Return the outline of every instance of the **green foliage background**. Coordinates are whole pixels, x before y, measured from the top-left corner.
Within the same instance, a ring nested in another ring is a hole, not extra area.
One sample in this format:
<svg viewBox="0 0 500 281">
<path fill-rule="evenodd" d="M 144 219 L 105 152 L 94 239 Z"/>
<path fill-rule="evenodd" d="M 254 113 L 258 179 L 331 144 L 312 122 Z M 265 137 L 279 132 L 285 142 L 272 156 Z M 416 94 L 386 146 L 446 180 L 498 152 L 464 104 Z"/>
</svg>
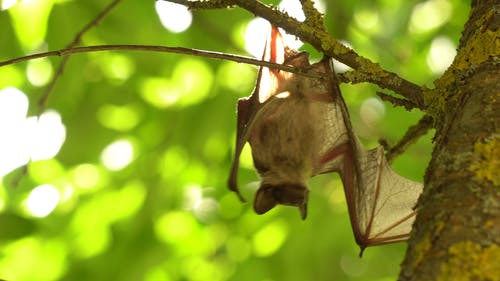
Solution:
<svg viewBox="0 0 500 281">
<path fill-rule="evenodd" d="M 23 172 L 19 168 L 3 178 L 0 189 L 0 278 L 11 280 L 219 280 L 260 281 L 283 280 L 395 280 L 406 248 L 404 243 L 367 249 L 363 258 L 358 258 L 358 250 L 351 232 L 341 183 L 337 174 L 323 175 L 311 181 L 312 190 L 307 221 L 301 221 L 296 209 L 280 207 L 261 217 L 253 213 L 250 204 L 241 204 L 226 187 L 235 134 L 235 105 L 238 98 L 249 95 L 254 85 L 257 69 L 253 66 L 172 54 L 117 52 L 74 54 L 48 100 L 48 108 L 60 112 L 67 131 L 65 144 L 54 159 L 32 162 L 16 188 L 11 182 Z M 409 19 L 418 1 L 379 0 L 353 1 L 326 1 L 326 24 L 333 35 L 349 42 L 356 51 L 411 81 L 431 86 L 434 76 L 425 62 L 432 40 L 438 36 L 446 36 L 456 44 L 468 12 L 468 1 L 450 0 L 434 0 L 451 6 L 451 17 L 442 25 L 418 34 L 409 32 Z M 253 15 L 241 9 L 195 11 L 190 29 L 177 35 L 163 28 L 156 14 L 153 1 L 124 0 L 102 22 L 83 37 L 83 45 L 108 44 L 139 44 L 180 46 L 245 55 L 243 33 Z M 39 51 L 64 48 L 81 28 L 98 14 L 107 3 L 100 0 L 72 1 L 39 1 L 36 9 L 28 13 L 20 4 L 0 12 L 0 61 Z M 360 105 L 378 90 L 373 85 L 341 85 L 356 129 L 368 147 L 374 147 L 380 137 L 394 143 L 423 115 L 416 111 L 408 112 L 385 103 L 383 119 L 368 128 L 359 117 Z M 406 177 L 421 181 L 432 151 L 430 133 L 394 162 L 395 169 Z M 33 187 L 48 183 L 54 185 L 64 195 L 54 211 L 45 218 L 34 218 L 25 211 L 24 202 Z M 27 94 L 30 101 L 29 115 L 37 114 L 38 100 L 45 88 L 31 85 L 26 76 L 27 62 L 0 68 L 0 88 L 17 87 Z M 105 169 L 100 160 L 101 151 L 109 144 L 120 139 L 130 140 L 134 147 L 134 160 L 125 168 L 116 172 Z M 248 152 L 243 154 L 239 183 L 250 203 L 258 182 Z M 373 28 L 363 29 L 358 22 L 378 15 L 378 22 Z M 49 68 L 55 69 L 61 58 L 48 58 Z M 313 60 L 321 57 L 306 45 L 304 49 L 312 52 Z"/>
</svg>

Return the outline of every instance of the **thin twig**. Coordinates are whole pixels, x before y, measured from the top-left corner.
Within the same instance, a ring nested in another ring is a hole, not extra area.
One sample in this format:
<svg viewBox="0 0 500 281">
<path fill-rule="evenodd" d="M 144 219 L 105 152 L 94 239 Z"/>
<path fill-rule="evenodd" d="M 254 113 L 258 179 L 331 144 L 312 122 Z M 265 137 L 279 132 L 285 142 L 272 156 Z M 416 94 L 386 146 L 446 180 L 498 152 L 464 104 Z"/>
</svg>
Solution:
<svg viewBox="0 0 500 281">
<path fill-rule="evenodd" d="M 332 57 L 364 74 L 364 81 L 376 84 L 383 88 L 390 89 L 415 103 L 420 109 L 424 109 L 423 92 L 424 88 L 402 78 L 396 74 L 383 69 L 381 66 L 359 55 L 353 50 L 345 46 L 334 38 L 324 29 L 311 28 L 282 12 L 255 0 L 226 0 L 221 2 L 227 5 L 235 4 L 257 16 L 264 18 L 273 24 L 282 28 L 288 33 L 296 36 L 301 40 L 310 44 L 325 55 Z M 184 5 L 190 9 L 194 9 L 201 8 L 202 4 L 210 7 L 210 3 L 220 8 L 219 1 L 200 1 L 178 0 L 163 0 Z"/>
<path fill-rule="evenodd" d="M 72 48 L 80 43 L 83 35 L 93 27 L 98 25 L 103 18 L 122 0 L 115 0 L 112 2 L 81 30 L 78 32 L 71 43 L 67 45 L 66 49 Z M 61 61 L 55 74 L 38 101 L 39 108 L 38 109 L 38 116 L 45 111 L 47 101 L 57 81 L 62 75 L 64 68 L 68 61 L 69 56 L 65 56 Z"/>
<path fill-rule="evenodd" d="M 324 78 L 324 75 L 313 72 L 312 73 L 300 68 L 284 65 L 256 59 L 249 57 L 222 53 L 218 52 L 179 47 L 158 46 L 150 45 L 96 45 L 94 46 L 87 46 L 56 50 L 20 57 L 4 61 L 0 61 L 0 67 L 7 65 L 18 63 L 34 59 L 52 56 L 68 56 L 73 54 L 94 52 L 107 51 L 142 51 L 168 53 L 175 53 L 208 58 L 226 60 L 242 63 L 262 66 L 285 71 L 313 78 Z"/>
<path fill-rule="evenodd" d="M 419 121 L 416 125 L 411 126 L 406 133 L 398 143 L 391 148 L 387 150 L 386 157 L 388 162 L 391 163 L 395 158 L 401 154 L 411 145 L 416 142 L 419 138 L 427 133 L 427 131 L 433 127 L 433 119 L 428 115 L 424 115 Z"/>
<path fill-rule="evenodd" d="M 393 106 L 401 106 L 405 108 L 405 109 L 409 111 L 415 108 L 417 108 L 417 105 L 411 101 L 406 99 L 398 98 L 395 97 L 379 91 L 377 91 L 376 94 L 384 101 L 390 102 Z"/>
</svg>

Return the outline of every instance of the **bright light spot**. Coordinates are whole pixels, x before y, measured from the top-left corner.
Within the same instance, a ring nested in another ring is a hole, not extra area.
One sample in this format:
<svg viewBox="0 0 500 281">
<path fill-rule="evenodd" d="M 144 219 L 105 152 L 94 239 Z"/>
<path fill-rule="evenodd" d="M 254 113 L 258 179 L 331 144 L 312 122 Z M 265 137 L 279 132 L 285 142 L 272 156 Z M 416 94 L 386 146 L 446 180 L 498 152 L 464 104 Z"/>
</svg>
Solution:
<svg viewBox="0 0 500 281">
<path fill-rule="evenodd" d="M 188 186 L 187 185 L 184 195 L 184 200 L 183 205 L 185 209 L 189 210 L 193 210 L 202 200 L 203 194 L 201 186 L 193 184 Z"/>
<path fill-rule="evenodd" d="M 193 212 L 196 218 L 203 222 L 207 222 L 212 220 L 215 216 L 219 208 L 219 205 L 217 201 L 213 198 L 204 198 L 198 202 L 194 207 Z"/>
<path fill-rule="evenodd" d="M 377 123 L 384 117 L 385 113 L 385 106 L 382 102 L 375 98 L 367 98 L 362 104 L 360 108 L 360 116 L 364 123 L 371 125 L 373 125 Z"/>
<path fill-rule="evenodd" d="M 288 232 L 286 224 L 281 221 L 274 221 L 267 225 L 261 229 L 254 235 L 253 240 L 253 247 L 255 255 L 260 257 L 269 256 L 275 253 L 282 246 L 285 241 L 287 237 Z"/>
<path fill-rule="evenodd" d="M 53 158 L 59 151 L 65 139 L 66 133 L 64 125 L 62 123 L 60 115 L 56 112 L 52 111 L 44 112 L 37 121 L 35 117 L 30 117 L 26 120 L 36 126 L 32 130 L 33 134 L 32 139 L 33 140 L 31 154 L 31 158 L 34 160 L 40 160 Z"/>
<path fill-rule="evenodd" d="M 99 181 L 99 171 L 96 166 L 89 164 L 81 164 L 74 169 L 72 174 L 73 182 L 79 187 L 86 189 L 94 187 Z"/>
<path fill-rule="evenodd" d="M 133 146 L 131 142 L 127 140 L 119 140 L 110 144 L 102 151 L 101 156 L 101 160 L 104 166 L 109 169 L 115 171 L 120 170 L 127 166 L 133 160 L 134 154 L 134 150 Z"/>
<path fill-rule="evenodd" d="M 179 33 L 185 31 L 191 25 L 192 19 L 192 14 L 185 6 L 165 1 L 156 1 L 155 4 L 156 11 L 158 15 L 163 26 L 168 30 L 174 33 Z"/>
<path fill-rule="evenodd" d="M 290 96 L 290 92 L 289 91 L 285 91 L 280 93 L 279 93 L 275 95 L 275 97 L 280 98 L 286 98 Z"/>
<path fill-rule="evenodd" d="M 163 215 L 156 220 L 155 227 L 155 231 L 157 238 L 164 242 L 171 243 L 178 243 L 184 241 L 189 241 L 189 239 L 196 230 L 198 225 L 194 217 L 190 213 L 184 212 L 177 211 L 173 212 L 170 212 Z"/>
<path fill-rule="evenodd" d="M 45 217 L 51 213 L 56 207 L 60 200 L 60 195 L 58 191 L 55 187 L 51 185 L 46 184 L 35 187 L 30 193 L 27 199 L 26 204 L 28 210 L 33 216 L 38 217 Z"/>
<path fill-rule="evenodd" d="M 177 64 L 171 78 L 159 77 L 144 79 L 140 87 L 141 94 L 144 100 L 153 105 L 162 108 L 175 105 L 178 106 L 189 106 L 201 102 L 209 95 L 214 78 L 212 70 L 205 62 L 195 59 L 184 59 Z"/>
<path fill-rule="evenodd" d="M 441 26 L 447 22 L 450 18 L 452 14 L 452 7 L 448 0 L 430 0 L 425 2 L 418 4 L 414 7 L 411 17 L 409 27 L 410 32 L 415 33 L 423 33 L 432 30 Z"/>
<path fill-rule="evenodd" d="M 305 16 L 302 9 L 302 6 L 299 1 L 293 0 L 282 0 L 278 6 L 278 9 L 281 10 L 285 11 L 289 15 L 295 18 L 299 21 L 303 21 L 305 20 Z"/>
<path fill-rule="evenodd" d="M 426 60 L 429 67 L 434 74 L 442 74 L 449 66 L 453 61 L 456 55 L 456 47 L 452 41 L 446 37 L 437 37 L 432 41 L 430 49 Z"/>
<path fill-rule="evenodd" d="M 108 54 L 102 61 L 101 65 L 103 72 L 108 78 L 115 79 L 115 81 L 124 81 L 128 79 L 132 75 L 135 70 L 135 66 L 133 61 L 124 55 L 114 54 Z"/>
<path fill-rule="evenodd" d="M 32 60 L 28 62 L 26 71 L 28 80 L 32 85 L 40 87 L 45 85 L 49 82 L 53 75 L 53 69 L 51 64 L 49 60 L 45 58 L 41 58 L 43 59 Z"/>
<path fill-rule="evenodd" d="M 351 68 L 345 64 L 340 62 L 336 60 L 333 60 L 334 69 L 336 73 L 343 73 L 352 69 L 353 68 Z"/>
<path fill-rule="evenodd" d="M 361 29 L 366 30 L 371 30 L 375 29 L 378 25 L 379 21 L 379 16 L 377 12 L 373 10 L 367 9 L 363 9 L 359 11 L 357 11 L 354 15 L 354 19 L 356 23 Z"/>
<path fill-rule="evenodd" d="M 26 116 L 29 104 L 28 100 L 25 94 L 21 91 L 16 88 L 9 87 L 1 90 L 0 93 L 0 126 L 8 126 L 12 126 L 17 127 L 18 124 L 13 124 L 13 122 L 19 122 L 23 120 Z"/>
<path fill-rule="evenodd" d="M 17 4 L 18 1 L 16 0 L 2 0 L 1 2 L 0 0 L 1 6 L 0 10 L 6 10 L 10 8 L 16 4 Z"/>
<path fill-rule="evenodd" d="M 15 88 L 6 88 L 0 91 L 0 134 L 2 137 L 0 139 L 0 176 L 4 175 L 16 168 L 27 163 L 30 157 L 34 160 L 50 159 L 55 156 L 60 149 L 65 139 L 65 128 L 58 113 L 51 111 L 43 113 L 38 120 L 34 117 L 25 118 L 29 104 L 27 99 L 24 93 Z"/>
<path fill-rule="evenodd" d="M 139 120 L 139 115 L 138 111 L 136 107 L 132 105 L 125 105 L 121 106 L 109 104 L 107 104 L 100 107 L 97 113 L 98 119 L 102 125 L 108 128 L 113 129 L 119 131 L 127 131 L 133 128 L 138 124 Z"/>
<path fill-rule="evenodd" d="M 262 56 L 267 36 L 266 34 L 269 32 L 270 28 L 269 22 L 261 18 L 255 18 L 249 22 L 246 28 L 244 37 L 245 41 L 245 50 L 253 56 L 260 59 Z"/>
<path fill-rule="evenodd" d="M 142 82 L 141 89 L 141 94 L 144 100 L 154 106 L 160 108 L 164 108 L 170 106 L 174 104 L 180 99 L 182 94 L 180 89 L 176 88 L 175 84 L 171 82 L 164 78 L 147 78 Z"/>
</svg>

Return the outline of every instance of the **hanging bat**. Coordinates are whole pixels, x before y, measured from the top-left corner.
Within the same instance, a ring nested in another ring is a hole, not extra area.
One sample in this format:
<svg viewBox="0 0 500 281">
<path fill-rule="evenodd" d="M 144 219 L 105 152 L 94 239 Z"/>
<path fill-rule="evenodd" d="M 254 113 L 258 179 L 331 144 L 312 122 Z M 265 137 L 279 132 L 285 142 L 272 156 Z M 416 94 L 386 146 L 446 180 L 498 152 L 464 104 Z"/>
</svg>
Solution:
<svg viewBox="0 0 500 281">
<path fill-rule="evenodd" d="M 260 67 L 255 89 L 251 95 L 238 101 L 237 133 L 235 153 L 228 185 L 244 201 L 237 187 L 237 175 L 239 158 L 244 145 L 248 141 L 251 147 L 254 165 L 262 180 L 259 188 L 256 193 L 253 207 L 257 214 L 264 214 L 278 204 L 298 207 L 303 220 L 307 215 L 308 190 L 307 179 L 323 173 L 338 172 L 343 183 L 350 220 L 356 241 L 362 251 L 368 246 L 399 242 L 407 239 L 414 220 L 415 212 L 413 208 L 422 189 L 421 184 L 404 178 L 395 173 L 388 164 L 382 147 L 366 150 L 353 133 L 348 112 L 340 91 L 331 61 L 328 57 L 311 65 L 307 53 L 294 50 L 285 46 L 281 35 L 277 27 L 272 27 L 263 55 L 263 60 L 300 68 L 319 78 L 313 78 L 265 67 Z"/>
</svg>

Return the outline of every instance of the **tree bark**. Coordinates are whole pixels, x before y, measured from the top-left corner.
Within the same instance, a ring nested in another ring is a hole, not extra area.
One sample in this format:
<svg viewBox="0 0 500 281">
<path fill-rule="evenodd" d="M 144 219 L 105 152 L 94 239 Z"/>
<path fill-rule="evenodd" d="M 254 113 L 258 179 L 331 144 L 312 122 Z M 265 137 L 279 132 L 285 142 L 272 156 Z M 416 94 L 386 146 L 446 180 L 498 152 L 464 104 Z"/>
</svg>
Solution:
<svg viewBox="0 0 500 281">
<path fill-rule="evenodd" d="M 426 172 L 424 192 L 417 205 L 418 212 L 399 280 L 500 280 L 500 58 L 500 0 L 477 0 L 471 2 L 471 11 L 460 41 L 456 58 L 451 66 L 435 83 L 435 88 L 425 93 L 427 113 L 434 117 L 436 130 L 435 145 L 431 162 Z"/>
</svg>

